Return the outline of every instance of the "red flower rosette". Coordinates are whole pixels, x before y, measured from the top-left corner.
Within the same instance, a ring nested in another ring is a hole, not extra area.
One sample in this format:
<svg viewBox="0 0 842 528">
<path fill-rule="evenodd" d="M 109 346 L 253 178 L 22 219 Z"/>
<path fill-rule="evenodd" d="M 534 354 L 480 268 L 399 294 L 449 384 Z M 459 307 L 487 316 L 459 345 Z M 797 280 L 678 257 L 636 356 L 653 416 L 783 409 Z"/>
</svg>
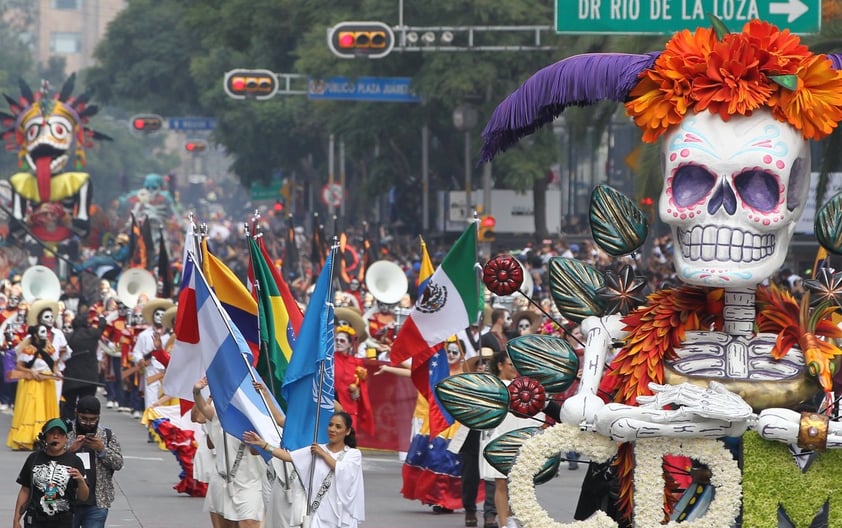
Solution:
<svg viewBox="0 0 842 528">
<path fill-rule="evenodd" d="M 510 400 L 509 408 L 514 415 L 523 418 L 535 416 L 544 409 L 546 401 L 546 394 L 544 388 L 541 383 L 534 379 L 526 376 L 521 376 L 516 378 L 509 384 L 508 389 Z"/>
<path fill-rule="evenodd" d="M 488 261 L 483 268 L 483 282 L 490 291 L 499 296 L 509 296 L 520 288 L 524 280 L 523 269 L 520 264 L 514 257 L 502 255 L 494 258 Z"/>
</svg>

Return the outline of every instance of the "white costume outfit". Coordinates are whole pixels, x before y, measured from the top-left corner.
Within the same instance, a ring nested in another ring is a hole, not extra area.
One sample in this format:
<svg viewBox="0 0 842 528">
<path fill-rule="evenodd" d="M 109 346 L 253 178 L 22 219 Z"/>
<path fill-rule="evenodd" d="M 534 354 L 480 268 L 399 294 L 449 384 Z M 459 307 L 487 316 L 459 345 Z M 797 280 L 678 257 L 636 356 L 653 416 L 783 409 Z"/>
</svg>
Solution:
<svg viewBox="0 0 842 528">
<path fill-rule="evenodd" d="M 266 467 L 267 487 L 264 491 L 264 502 L 266 507 L 265 524 L 266 528 L 289 528 L 302 525 L 303 519 L 306 512 L 306 492 L 291 463 L 287 463 L 273 457 Z M 286 475 L 290 480 L 290 488 L 286 490 L 284 465 L 286 468 Z"/>
<path fill-rule="evenodd" d="M 480 462 L 479 466 L 480 478 L 484 480 L 506 479 L 508 476 L 501 473 L 487 462 L 485 458 L 482 454 L 486 446 L 492 441 L 502 435 L 520 428 L 533 427 L 539 424 L 536 420 L 543 421 L 546 419 L 544 413 L 539 413 L 534 418 L 521 418 L 514 415 L 510 412 L 506 416 L 502 422 L 495 429 L 488 431 L 482 431 L 480 439 Z M 507 387 L 512 382 L 509 380 L 502 380 Z"/>
<path fill-rule="evenodd" d="M 205 512 L 214 512 L 229 520 L 235 521 L 246 520 L 263 520 L 264 512 L 262 489 L 265 467 L 262 458 L 252 455 L 247 445 L 236 438 L 223 432 L 216 416 L 207 422 L 207 431 L 216 452 L 215 463 L 215 476 L 208 483 L 208 489 L 203 508 Z M 228 453 L 226 469 L 225 447 Z M 232 475 L 227 483 L 225 476 Z"/>
<path fill-rule="evenodd" d="M 330 452 L 325 444 L 321 444 L 322 448 L 337 460 L 328 490 L 319 499 L 320 491 L 325 483 L 325 479 L 331 474 L 328 466 L 321 457 L 317 456 L 314 471 L 312 501 L 321 501 L 311 518 L 311 528 L 356 528 L 365 518 L 365 504 L 361 453 L 358 449 L 347 447 L 337 453 Z M 291 452 L 293 463 L 302 482 L 309 482 L 310 469 L 313 457 L 309 446 Z"/>
<path fill-rule="evenodd" d="M 56 352 L 56 361 L 58 361 L 58 371 L 63 372 L 65 368 L 65 361 L 71 356 L 72 352 L 71 348 L 68 345 L 66 337 L 62 330 L 50 327 L 49 330 L 51 334 L 51 342 Z M 55 379 L 56 390 L 56 394 L 59 407 L 61 407 L 61 401 L 62 387 L 63 383 L 61 379 Z"/>
<path fill-rule="evenodd" d="M 145 380 L 155 375 L 165 371 L 165 366 L 152 356 L 149 365 L 144 368 L 144 407 L 149 408 L 163 396 L 163 380 L 161 379 L 148 384 Z M 154 338 L 155 328 L 151 326 L 141 332 L 138 336 L 131 354 L 131 358 L 134 363 L 138 363 L 143 360 L 145 355 L 155 351 L 153 336 Z M 169 336 L 167 332 L 162 329 L 160 334 L 162 343 L 166 342 Z"/>
</svg>

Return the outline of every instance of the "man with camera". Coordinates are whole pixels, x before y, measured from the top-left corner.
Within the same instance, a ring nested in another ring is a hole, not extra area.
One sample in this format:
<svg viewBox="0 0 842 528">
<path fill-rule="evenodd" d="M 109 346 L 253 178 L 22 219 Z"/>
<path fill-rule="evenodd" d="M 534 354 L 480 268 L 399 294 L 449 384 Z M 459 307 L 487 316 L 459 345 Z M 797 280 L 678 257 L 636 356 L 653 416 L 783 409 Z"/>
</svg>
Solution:
<svg viewBox="0 0 842 528">
<path fill-rule="evenodd" d="M 74 453 L 82 460 L 85 470 L 85 477 L 92 491 L 86 501 L 80 501 L 74 505 L 73 528 L 104 528 L 109 509 L 114 499 L 113 473 L 123 468 L 123 458 L 119 441 L 113 432 L 100 424 L 100 401 L 94 396 L 84 396 L 78 401 L 72 430 L 68 434 L 68 451 Z"/>
</svg>

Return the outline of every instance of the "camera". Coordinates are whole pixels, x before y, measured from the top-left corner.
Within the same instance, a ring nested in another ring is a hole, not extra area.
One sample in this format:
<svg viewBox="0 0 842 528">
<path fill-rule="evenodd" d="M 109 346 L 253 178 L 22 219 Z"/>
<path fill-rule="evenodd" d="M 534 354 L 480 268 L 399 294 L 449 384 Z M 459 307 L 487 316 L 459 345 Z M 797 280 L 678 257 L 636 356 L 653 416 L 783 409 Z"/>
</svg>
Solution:
<svg viewBox="0 0 842 528">
<path fill-rule="evenodd" d="M 90 433 L 86 433 L 85 436 L 87 438 L 94 438 L 96 435 L 97 434 L 92 432 Z"/>
</svg>

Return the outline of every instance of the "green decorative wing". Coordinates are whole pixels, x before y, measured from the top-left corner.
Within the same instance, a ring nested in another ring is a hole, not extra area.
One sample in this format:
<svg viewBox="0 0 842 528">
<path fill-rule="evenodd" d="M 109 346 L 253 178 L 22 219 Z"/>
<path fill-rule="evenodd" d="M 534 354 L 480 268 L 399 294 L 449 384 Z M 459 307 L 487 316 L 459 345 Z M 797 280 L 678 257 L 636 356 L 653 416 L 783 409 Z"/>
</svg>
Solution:
<svg viewBox="0 0 842 528">
<path fill-rule="evenodd" d="M 502 474 L 507 475 L 514 463 L 522 443 L 543 431 L 540 427 L 527 427 L 508 432 L 489 442 L 483 451 L 483 455 L 488 463 Z M 560 453 L 547 459 L 541 469 L 533 478 L 534 484 L 542 484 L 552 479 L 557 472 L 560 462 Z"/>
<path fill-rule="evenodd" d="M 444 408 L 450 413 L 453 418 L 469 428 L 482 430 L 495 428 L 505 419 L 509 405 L 509 394 L 506 385 L 496 376 L 483 373 L 465 373 L 448 377 L 437 384 L 435 388 L 436 395 Z"/>
<path fill-rule="evenodd" d="M 594 242 L 610 255 L 615 256 L 625 255 L 633 252 L 643 245 L 648 233 L 648 222 L 646 217 L 629 198 L 607 185 L 598 185 L 591 194 L 590 213 L 589 218 Z"/>
<path fill-rule="evenodd" d="M 574 259 L 562 257 L 552 257 L 549 262 L 549 269 L 550 291 L 552 298 L 560 312 L 566 318 L 579 323 L 589 316 L 601 316 L 604 312 L 604 304 L 596 292 L 605 285 L 605 279 L 599 271 L 587 264 Z"/>
<path fill-rule="evenodd" d="M 830 252 L 838 255 L 842 255 L 842 193 L 837 193 L 819 209 L 815 217 L 814 226 L 816 237 L 820 244 Z"/>
<path fill-rule="evenodd" d="M 572 346 L 564 339 L 559 337 L 536 334 L 532 334 L 514 338 L 508 341 L 507 348 L 508 354 L 519 374 L 538 380 L 548 393 L 561 393 L 567 389 L 576 378 L 579 367 L 579 361 Z"/>
</svg>

